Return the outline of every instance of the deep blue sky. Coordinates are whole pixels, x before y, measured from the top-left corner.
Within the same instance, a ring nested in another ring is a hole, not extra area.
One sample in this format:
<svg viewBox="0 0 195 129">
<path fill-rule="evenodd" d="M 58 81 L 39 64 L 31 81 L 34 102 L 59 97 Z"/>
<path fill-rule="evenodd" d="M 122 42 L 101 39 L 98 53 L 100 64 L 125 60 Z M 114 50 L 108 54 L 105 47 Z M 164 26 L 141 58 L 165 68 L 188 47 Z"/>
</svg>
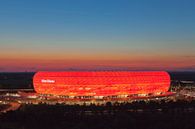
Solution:
<svg viewBox="0 0 195 129">
<path fill-rule="evenodd" d="M 0 64 L 0 71 L 24 70 L 53 69 L 60 66 L 61 68 L 72 67 L 75 61 L 82 62 L 83 66 L 91 65 L 96 66 L 111 66 L 137 68 L 143 67 L 144 68 L 170 70 L 170 69 L 195 70 L 195 0 L 0 0 L 0 58 L 4 63 Z M 67 61 L 71 64 L 64 65 Z M 18 59 L 23 63 L 17 63 Z M 56 64 L 52 64 L 55 59 Z M 73 67 L 81 67 L 78 65 Z"/>
</svg>

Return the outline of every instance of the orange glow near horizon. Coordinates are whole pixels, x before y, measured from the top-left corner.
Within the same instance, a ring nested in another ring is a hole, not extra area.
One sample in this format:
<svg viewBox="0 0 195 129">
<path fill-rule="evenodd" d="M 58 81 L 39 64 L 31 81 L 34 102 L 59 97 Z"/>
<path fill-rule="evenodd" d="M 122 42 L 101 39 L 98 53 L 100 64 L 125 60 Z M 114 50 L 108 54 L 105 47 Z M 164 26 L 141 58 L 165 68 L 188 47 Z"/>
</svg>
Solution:
<svg viewBox="0 0 195 129">
<path fill-rule="evenodd" d="M 194 68 L 194 66 L 188 64 L 195 64 L 195 62 L 194 57 L 188 57 L 176 55 L 156 54 L 144 54 L 128 54 L 130 55 L 124 54 L 111 54 L 113 53 L 107 54 L 104 53 L 100 54 L 84 54 L 74 53 L 64 54 L 60 55 L 59 53 L 51 54 L 45 54 L 33 53 L 35 54 L 30 53 L 26 53 L 26 54 L 22 52 L 18 54 L 13 52 L 8 54 L 3 52 L 0 56 L 1 63 L 0 64 L 0 72 L 3 71 L 15 71 L 35 71 L 44 70 L 51 71 L 60 70 L 83 69 L 90 70 L 96 69 L 101 70 L 113 69 L 136 70 L 181 70 L 185 69 Z"/>
<path fill-rule="evenodd" d="M 130 70 L 142 69 L 142 70 L 146 69 L 163 70 L 171 69 L 169 70 L 180 69 L 189 67 L 189 61 L 171 60 L 160 61 L 160 60 L 134 60 L 39 60 L 41 59 L 37 60 L 25 59 L 27 60 L 19 59 L 14 59 L 10 60 L 2 59 L 1 58 L 0 71 L 23 71 L 27 70 L 28 71 L 47 70 L 54 70 L 58 69 L 58 70 L 62 69 L 73 68 L 80 68 L 89 69 L 100 68 L 104 69 L 105 67 L 108 68 L 112 69 L 119 68 L 126 68 Z"/>
<path fill-rule="evenodd" d="M 12 2 L 4 0 L 1 4 L 0 41 L 0 72 L 17 72 L 45 70 L 50 71 L 58 71 L 79 69 L 92 70 L 113 70 L 117 69 L 122 70 L 158 70 L 195 71 L 195 14 L 194 2 L 178 2 L 172 1 L 168 2 L 157 2 L 149 1 L 140 2 L 127 0 L 117 1 L 112 1 L 100 0 L 81 2 L 75 2 L 63 0 L 43 3 L 39 1 L 32 1 L 32 4 L 24 0 L 24 2 Z M 181 11 L 182 6 L 182 13 L 177 13 Z"/>
</svg>

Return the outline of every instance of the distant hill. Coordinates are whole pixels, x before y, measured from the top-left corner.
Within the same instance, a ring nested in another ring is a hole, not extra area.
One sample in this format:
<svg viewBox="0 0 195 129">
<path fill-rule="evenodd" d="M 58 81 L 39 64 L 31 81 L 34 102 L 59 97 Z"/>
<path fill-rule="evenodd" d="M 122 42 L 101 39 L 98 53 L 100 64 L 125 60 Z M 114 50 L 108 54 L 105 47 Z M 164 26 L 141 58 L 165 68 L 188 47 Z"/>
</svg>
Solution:
<svg viewBox="0 0 195 129">
<path fill-rule="evenodd" d="M 182 80 L 191 81 L 195 81 L 195 72 L 169 72 L 170 76 L 171 76 L 171 80 Z"/>
<path fill-rule="evenodd" d="M 10 89 L 15 88 L 13 89 L 28 88 L 33 88 L 32 80 L 35 73 L 21 72 L 23 73 L 0 73 L 0 88 L 6 89 Z"/>
</svg>

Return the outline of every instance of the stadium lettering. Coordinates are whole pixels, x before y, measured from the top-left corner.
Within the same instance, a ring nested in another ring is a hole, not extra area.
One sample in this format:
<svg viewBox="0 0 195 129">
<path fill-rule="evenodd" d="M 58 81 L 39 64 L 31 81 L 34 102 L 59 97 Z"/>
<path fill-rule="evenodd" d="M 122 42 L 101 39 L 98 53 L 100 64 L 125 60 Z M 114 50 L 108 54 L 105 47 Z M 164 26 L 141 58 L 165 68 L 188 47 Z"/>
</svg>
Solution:
<svg viewBox="0 0 195 129">
<path fill-rule="evenodd" d="M 55 80 L 46 79 L 42 79 L 41 82 L 44 83 L 55 83 Z"/>
</svg>

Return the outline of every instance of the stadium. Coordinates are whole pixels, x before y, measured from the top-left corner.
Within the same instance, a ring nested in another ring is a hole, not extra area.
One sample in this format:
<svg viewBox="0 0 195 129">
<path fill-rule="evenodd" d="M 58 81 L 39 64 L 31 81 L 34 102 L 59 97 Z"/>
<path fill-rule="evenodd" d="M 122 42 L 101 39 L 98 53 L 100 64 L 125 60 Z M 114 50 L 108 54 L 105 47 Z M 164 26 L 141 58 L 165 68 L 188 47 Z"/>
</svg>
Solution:
<svg viewBox="0 0 195 129">
<path fill-rule="evenodd" d="M 44 95 L 65 96 L 68 98 L 77 98 L 81 99 L 85 98 L 93 99 L 116 98 L 127 98 L 140 97 L 161 96 L 166 96 L 172 94 L 169 92 L 170 84 L 170 77 L 168 73 L 164 71 L 145 71 L 141 72 L 115 71 L 87 71 L 89 72 L 84 71 L 74 72 L 67 71 L 65 72 L 38 72 L 34 75 L 33 79 L 33 83 L 36 93 Z"/>
</svg>

